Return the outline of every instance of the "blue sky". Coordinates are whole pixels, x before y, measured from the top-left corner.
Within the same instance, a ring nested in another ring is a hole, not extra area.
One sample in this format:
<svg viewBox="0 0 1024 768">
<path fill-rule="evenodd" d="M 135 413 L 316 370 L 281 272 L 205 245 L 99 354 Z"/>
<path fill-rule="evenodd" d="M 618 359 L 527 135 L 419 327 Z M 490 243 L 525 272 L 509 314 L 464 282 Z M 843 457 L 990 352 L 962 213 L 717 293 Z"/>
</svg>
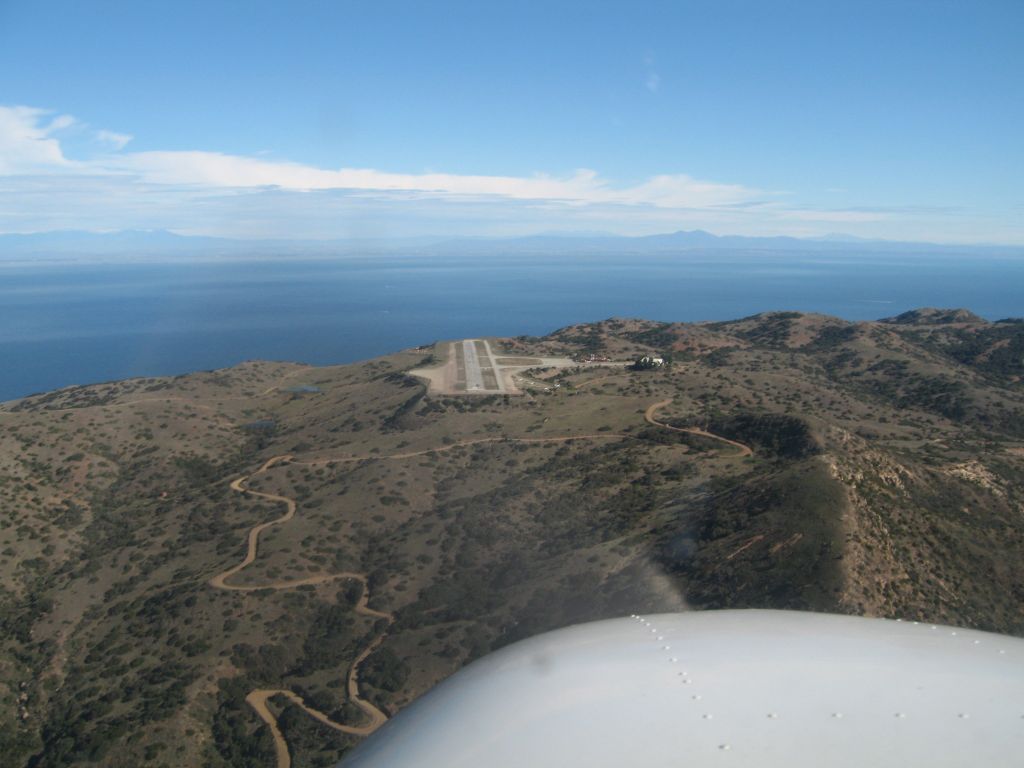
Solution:
<svg viewBox="0 0 1024 768">
<path fill-rule="evenodd" d="M 899 2 L 549 2 L 31 2 L 0 0 L 0 232 L 64 229 L 165 228 L 183 232 L 252 237 L 325 237 L 597 231 L 639 234 L 701 227 L 718 233 L 818 235 L 840 231 L 862 236 L 957 242 L 1024 243 L 1024 44 L 1024 2 Z"/>
</svg>

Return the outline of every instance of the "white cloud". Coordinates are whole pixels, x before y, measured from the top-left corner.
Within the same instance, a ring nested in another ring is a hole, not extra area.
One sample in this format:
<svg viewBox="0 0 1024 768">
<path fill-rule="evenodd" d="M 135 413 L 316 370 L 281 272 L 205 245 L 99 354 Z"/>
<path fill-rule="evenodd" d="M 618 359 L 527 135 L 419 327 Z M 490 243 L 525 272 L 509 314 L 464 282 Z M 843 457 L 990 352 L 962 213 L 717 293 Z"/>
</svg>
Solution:
<svg viewBox="0 0 1024 768">
<path fill-rule="evenodd" d="M 634 187 L 625 189 L 601 202 L 617 202 L 635 204 L 646 204 L 661 208 L 709 208 L 747 203 L 764 198 L 767 193 L 740 185 L 723 184 L 698 180 L 682 174 L 655 176 Z"/>
<path fill-rule="evenodd" d="M 127 175 L 146 183 L 222 189 L 246 189 L 272 187 L 297 190 L 344 189 L 366 193 L 412 193 L 416 195 L 494 197 L 525 201 L 545 201 L 576 205 L 603 204 L 647 205 L 662 208 L 694 208 L 741 203 L 758 198 L 762 191 L 738 185 L 696 180 L 685 175 L 659 175 L 630 186 L 617 186 L 587 168 L 560 177 L 542 173 L 526 176 L 494 176 L 439 173 L 394 173 L 367 168 L 331 169 L 246 156 L 198 151 L 182 152 L 121 152 L 133 136 L 104 129 L 93 132 L 95 139 L 118 153 L 105 152 L 86 160 L 72 161 L 65 157 L 54 132 L 77 124 L 70 116 L 60 116 L 45 124 L 48 113 L 21 106 L 0 109 L 0 175 L 66 172 Z"/>
<path fill-rule="evenodd" d="M 74 119 L 63 114 L 44 124 L 50 113 L 44 110 L 21 106 L 9 107 L 0 106 L 0 175 L 27 174 L 60 170 L 69 170 L 75 165 L 64 156 L 59 140 L 50 134 L 73 125 Z"/>
<path fill-rule="evenodd" d="M 954 225 L 944 212 L 909 207 L 843 208 L 797 205 L 791 196 L 739 184 L 696 179 L 686 174 L 659 174 L 628 184 L 616 183 L 587 168 L 561 175 L 539 173 L 526 176 L 468 175 L 436 172 L 397 173 L 367 168 L 331 169 L 258 157 L 202 151 L 127 151 L 132 135 L 92 129 L 71 117 L 25 106 L 0 107 L 0 232 L 72 228 L 100 229 L 159 228 L 235 236 L 300 236 L 344 237 L 356 233 L 506 234 L 587 225 L 634 235 L 698 226 L 723 233 L 814 235 L 834 231 L 837 224 L 860 236 L 942 239 L 944 231 L 957 240 L 983 239 L 1022 242 L 1024 234 L 1011 220 L 962 214 Z M 653 70 L 653 58 L 644 63 Z"/>
<path fill-rule="evenodd" d="M 55 117 L 45 129 L 47 134 L 53 133 L 71 127 L 76 124 L 77 121 L 71 115 L 63 114 Z"/>
<path fill-rule="evenodd" d="M 684 175 L 661 175 L 632 186 L 616 187 L 592 170 L 581 168 L 570 175 L 559 177 L 543 174 L 521 177 L 511 176 L 461 175 L 440 173 L 406 174 L 359 168 L 325 169 L 294 163 L 269 161 L 257 158 L 200 151 L 128 153 L 105 159 L 104 168 L 131 173 L 150 183 L 200 186 L 237 189 L 270 187 L 303 191 L 336 189 L 366 192 L 412 192 L 431 195 L 503 197 L 515 200 L 549 201 L 577 205 L 600 203 L 618 203 L 673 208 L 688 208 L 735 204 L 763 197 L 762 191 L 741 186 L 696 180 Z"/>
<path fill-rule="evenodd" d="M 121 133 L 102 129 L 95 132 L 96 140 L 102 143 L 110 146 L 117 150 L 123 149 L 134 137 L 129 134 Z"/>
<path fill-rule="evenodd" d="M 24 107 L 0 107 L 0 175 L 71 172 L 99 175 L 127 175 L 142 183 L 233 190 L 272 188 L 297 191 L 342 190 L 364 193 L 414 193 L 422 195 L 498 197 L 526 201 L 546 201 L 573 205 L 604 204 L 647 205 L 666 208 L 698 208 L 741 203 L 762 197 L 762 191 L 738 185 L 697 180 L 685 175 L 660 175 L 631 186 L 616 186 L 590 169 L 580 169 L 563 177 L 540 173 L 529 176 L 500 176 L 435 173 L 396 173 L 364 168 L 326 169 L 302 164 L 205 151 L 166 151 L 122 152 L 133 136 L 102 129 L 93 134 L 104 150 L 85 160 L 73 161 L 66 158 L 53 132 L 74 125 L 74 119 L 63 115 L 44 125 L 47 112 Z"/>
</svg>

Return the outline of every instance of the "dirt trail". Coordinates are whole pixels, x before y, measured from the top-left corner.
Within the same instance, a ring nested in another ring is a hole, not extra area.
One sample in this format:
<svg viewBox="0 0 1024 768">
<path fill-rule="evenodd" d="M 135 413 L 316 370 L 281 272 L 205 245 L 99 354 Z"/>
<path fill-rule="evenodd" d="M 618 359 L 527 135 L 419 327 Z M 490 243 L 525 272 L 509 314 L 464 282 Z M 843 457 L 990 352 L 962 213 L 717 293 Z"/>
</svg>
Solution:
<svg viewBox="0 0 1024 768">
<path fill-rule="evenodd" d="M 293 377 L 304 373 L 308 373 L 315 366 L 305 365 L 302 367 L 294 370 L 282 376 L 278 383 L 269 387 L 259 394 L 262 396 L 266 396 L 279 389 L 280 389 L 284 382 Z"/>
<path fill-rule="evenodd" d="M 617 374 L 609 374 L 597 377 L 585 381 L 575 385 L 576 390 L 580 390 L 617 376 Z"/>
<path fill-rule="evenodd" d="M 265 529 L 288 521 L 294 517 L 296 510 L 296 502 L 288 497 L 251 490 L 245 487 L 244 483 L 254 476 L 265 472 L 278 463 L 292 460 L 290 453 L 270 458 L 255 472 L 231 481 L 231 490 L 286 504 L 286 513 L 280 517 L 253 527 L 249 532 L 247 553 L 240 563 L 213 577 L 209 582 L 210 586 L 220 589 L 243 591 L 251 591 L 258 587 L 239 587 L 226 584 L 226 580 L 242 570 L 254 561 L 258 552 L 259 535 Z M 303 583 L 315 583 L 307 581 Z"/>
<path fill-rule="evenodd" d="M 233 480 L 230 484 L 232 490 L 285 504 L 285 514 L 275 519 L 255 526 L 249 530 L 246 555 L 241 562 L 212 578 L 208 583 L 213 587 L 226 590 L 247 592 L 263 589 L 284 589 L 342 579 L 357 579 L 363 587 L 355 612 L 392 623 L 394 619 L 392 614 L 373 609 L 368 606 L 369 594 L 368 582 L 364 574 L 353 572 L 316 575 L 292 581 L 240 586 L 228 584 L 227 580 L 252 563 L 258 554 L 259 536 L 262 531 L 272 526 L 285 523 L 294 517 L 297 507 L 295 500 L 289 497 L 257 491 L 247 488 L 244 484 L 253 476 L 265 472 L 277 464 L 292 461 L 292 455 L 284 454 L 270 458 L 255 472 Z M 288 689 L 255 689 L 245 699 L 268 726 L 275 744 L 276 759 L 279 768 L 290 768 L 291 762 L 288 747 L 274 715 L 267 705 L 269 699 L 278 695 L 286 697 L 310 716 L 336 730 L 354 735 L 365 736 L 371 733 L 387 720 L 387 715 L 372 703 L 361 697 L 359 686 L 359 667 L 382 643 L 386 635 L 386 629 L 381 632 L 362 650 L 349 667 L 347 675 L 347 691 L 349 698 L 367 717 L 367 723 L 358 727 L 335 722 L 327 715 L 307 705 L 303 698 Z"/>
<path fill-rule="evenodd" d="M 444 446 L 382 456 L 378 455 L 327 457 L 297 462 L 292 454 L 283 454 L 269 458 L 255 471 L 231 481 L 230 488 L 234 491 L 285 504 L 285 514 L 273 520 L 255 525 L 248 533 L 246 554 L 242 561 L 209 580 L 209 586 L 229 591 L 248 592 L 266 589 L 287 589 L 341 579 L 359 580 L 364 589 L 354 610 L 360 614 L 386 620 L 388 627 L 394 620 L 393 614 L 372 609 L 368 605 L 370 595 L 366 575 L 354 572 L 315 575 L 291 581 L 277 581 L 259 585 L 231 585 L 226 581 L 254 562 L 258 554 L 260 534 L 269 527 L 286 523 L 296 515 L 297 503 L 291 497 L 252 490 L 245 485 L 251 478 L 283 463 L 310 465 L 348 463 L 378 460 L 400 460 L 450 451 L 460 447 L 492 443 L 562 443 L 576 440 L 597 439 L 637 439 L 631 435 L 616 433 L 604 433 L 550 437 L 524 438 L 492 437 L 463 440 Z M 359 654 L 349 667 L 346 682 L 347 697 L 367 716 L 367 722 L 356 727 L 332 721 L 328 715 L 309 706 L 302 697 L 288 689 L 256 689 L 247 694 L 246 701 L 267 725 L 273 738 L 278 768 L 290 768 L 291 760 L 288 745 L 268 704 L 269 699 L 279 695 L 286 698 L 319 722 L 338 731 L 357 736 L 366 736 L 378 729 L 388 718 L 382 710 L 361 696 L 359 685 L 359 667 L 385 640 L 387 632 L 386 626 Z M 750 449 L 742 445 L 699 430 L 685 430 L 663 424 L 653 419 L 653 412 L 671 401 L 664 401 L 648 408 L 645 417 L 650 423 L 676 431 L 692 431 L 710 436 L 741 448 L 750 456 Z"/>
<path fill-rule="evenodd" d="M 289 497 L 249 489 L 244 484 L 253 477 L 265 472 L 279 463 L 293 463 L 308 466 L 381 460 L 402 460 L 435 453 L 444 453 L 460 447 L 500 442 L 537 443 L 558 443 L 584 439 L 636 439 L 629 435 L 614 433 L 603 433 L 541 438 L 518 438 L 496 437 L 472 439 L 454 442 L 450 445 L 382 456 L 376 455 L 326 457 L 304 461 L 295 460 L 292 454 L 284 454 L 271 457 L 256 471 L 231 481 L 230 486 L 234 491 L 285 504 L 286 512 L 282 516 L 255 526 L 248 533 L 246 554 L 242 561 L 210 579 L 208 583 L 215 588 L 233 591 L 256 591 L 262 589 L 287 589 L 339 579 L 351 578 L 362 581 L 366 586 L 365 575 L 353 572 L 315 575 L 296 580 L 272 582 L 260 585 L 228 585 L 227 580 L 254 562 L 258 554 L 259 536 L 265 529 L 287 522 L 293 518 L 297 509 L 296 502 Z"/>
<path fill-rule="evenodd" d="M 757 534 L 751 538 L 724 558 L 727 561 L 731 560 L 736 556 L 744 551 L 756 543 L 764 539 L 766 535 L 762 534 Z"/>
<path fill-rule="evenodd" d="M 276 718 L 267 705 L 268 698 L 281 692 L 271 691 L 257 689 L 249 693 L 246 697 L 246 702 L 255 710 L 257 714 L 266 724 L 270 730 L 275 747 L 276 760 L 278 768 L 290 768 L 291 764 L 290 755 L 287 744 L 279 728 Z"/>
<path fill-rule="evenodd" d="M 659 421 L 654 418 L 655 413 L 672 402 L 671 398 L 653 404 L 646 409 L 644 417 L 648 423 L 673 431 L 693 434 L 717 440 L 732 446 L 738 449 L 736 456 L 741 457 L 753 456 L 753 452 L 750 447 L 742 443 L 717 435 L 696 427 L 676 427 Z"/>
<path fill-rule="evenodd" d="M 287 743 L 280 731 L 276 718 L 267 705 L 268 700 L 275 696 L 283 696 L 319 722 L 337 731 L 358 736 L 366 736 L 372 733 L 388 719 L 386 714 L 371 702 L 363 698 L 360 693 L 358 672 L 361 664 L 381 645 L 386 636 L 386 628 L 370 642 L 353 661 L 347 673 L 346 687 L 349 699 L 367 716 L 367 722 L 359 726 L 344 725 L 333 720 L 326 714 L 309 706 L 302 697 L 288 689 L 255 689 L 247 695 L 246 700 L 270 729 L 275 745 L 278 768 L 290 768 L 291 763 Z M 387 620 L 388 626 L 395 620 L 392 614 L 378 611 L 367 606 L 369 592 L 365 578 L 356 573 L 349 577 L 359 579 L 363 585 L 362 595 L 355 608 L 356 613 Z"/>
</svg>

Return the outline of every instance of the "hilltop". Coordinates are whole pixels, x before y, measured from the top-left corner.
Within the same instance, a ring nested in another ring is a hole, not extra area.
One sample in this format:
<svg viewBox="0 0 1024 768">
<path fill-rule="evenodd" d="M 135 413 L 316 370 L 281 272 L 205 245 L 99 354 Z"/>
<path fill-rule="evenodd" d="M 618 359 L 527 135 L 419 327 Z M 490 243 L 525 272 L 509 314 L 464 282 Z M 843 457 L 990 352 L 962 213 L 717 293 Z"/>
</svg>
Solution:
<svg viewBox="0 0 1024 768">
<path fill-rule="evenodd" d="M 538 359 L 663 357 L 668 364 L 644 371 L 601 365 L 529 368 L 515 394 L 434 395 L 411 372 L 443 361 L 450 344 L 411 349 L 358 364 L 328 367 L 256 361 L 217 371 L 68 388 L 0 405 L 0 627 L 0 747 L 13 765 L 329 765 L 379 723 L 469 661 L 512 641 L 567 624 L 637 612 L 734 607 L 774 607 L 927 620 L 1024 635 L 1024 321 L 988 322 L 964 310 L 927 309 L 876 322 L 852 323 L 824 315 L 772 312 L 728 322 L 685 324 L 618 318 L 565 328 L 544 337 L 489 339 L 496 354 Z"/>
</svg>

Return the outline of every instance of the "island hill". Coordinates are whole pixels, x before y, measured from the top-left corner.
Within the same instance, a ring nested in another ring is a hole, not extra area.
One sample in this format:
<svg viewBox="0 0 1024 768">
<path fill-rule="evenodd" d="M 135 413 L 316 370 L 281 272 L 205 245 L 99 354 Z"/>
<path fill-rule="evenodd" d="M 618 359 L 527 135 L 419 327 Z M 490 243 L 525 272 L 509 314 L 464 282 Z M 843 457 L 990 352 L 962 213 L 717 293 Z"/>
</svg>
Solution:
<svg viewBox="0 0 1024 768">
<path fill-rule="evenodd" d="M 327 765 L 387 718 L 466 663 L 507 643 L 567 624 L 632 613 L 732 607 L 789 608 L 935 621 L 1024 635 L 1024 322 L 986 322 L 965 311 L 920 310 L 883 321 L 858 323 L 783 311 L 722 323 L 678 324 L 616 319 L 562 329 L 548 336 L 445 342 L 352 365 L 319 367 L 254 361 L 225 370 L 63 389 L 0 405 L 0 747 L 7 765 Z M 432 390 L 426 371 L 454 367 L 451 391 Z M 621 364 L 646 356 L 667 361 L 640 371 Z M 517 391 L 488 391 L 485 368 Z M 478 372 L 467 374 L 467 356 L 476 353 Z"/>
</svg>

